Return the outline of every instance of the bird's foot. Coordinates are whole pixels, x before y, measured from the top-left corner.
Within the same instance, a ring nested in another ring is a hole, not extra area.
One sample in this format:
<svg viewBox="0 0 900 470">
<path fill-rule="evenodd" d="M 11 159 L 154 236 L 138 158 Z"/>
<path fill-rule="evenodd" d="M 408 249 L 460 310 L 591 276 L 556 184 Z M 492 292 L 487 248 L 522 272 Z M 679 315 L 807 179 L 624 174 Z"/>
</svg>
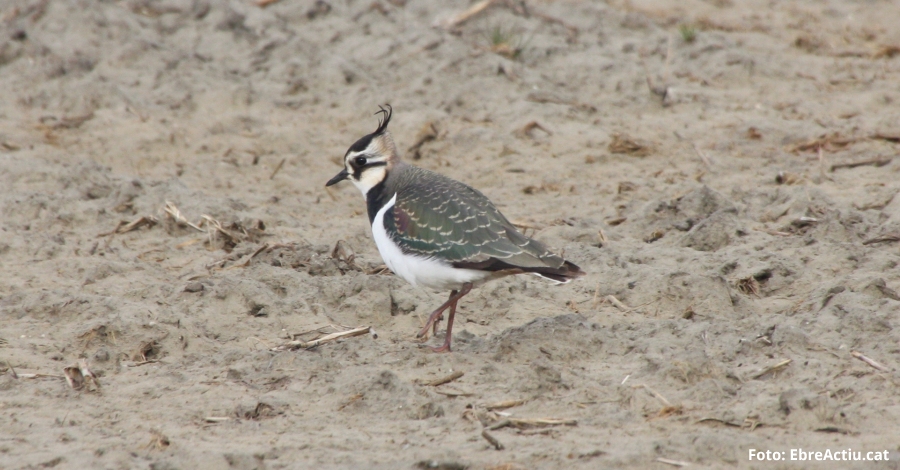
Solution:
<svg viewBox="0 0 900 470">
<path fill-rule="evenodd" d="M 450 344 L 450 340 L 449 336 L 448 336 L 443 345 L 439 347 L 434 347 L 430 348 L 433 352 L 437 353 L 452 352 Z"/>
<path fill-rule="evenodd" d="M 444 305 L 430 315 L 425 325 L 416 335 L 417 338 L 424 338 L 427 336 L 429 329 L 432 329 L 434 334 L 436 334 L 439 323 L 443 318 L 442 312 L 448 307 Z"/>
</svg>

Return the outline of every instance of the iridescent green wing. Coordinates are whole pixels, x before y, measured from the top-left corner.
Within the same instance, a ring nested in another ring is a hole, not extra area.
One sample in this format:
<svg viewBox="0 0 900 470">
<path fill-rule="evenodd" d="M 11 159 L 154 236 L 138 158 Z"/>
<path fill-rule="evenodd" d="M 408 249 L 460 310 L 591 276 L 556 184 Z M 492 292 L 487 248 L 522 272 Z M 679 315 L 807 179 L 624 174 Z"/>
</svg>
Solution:
<svg viewBox="0 0 900 470">
<path fill-rule="evenodd" d="M 405 253 L 441 259 L 457 267 L 489 270 L 520 269 L 527 271 L 549 268 L 560 268 L 565 260 L 551 252 L 542 244 L 523 235 L 509 222 L 483 194 L 464 184 L 425 170 L 416 168 L 408 171 L 392 210 L 386 214 L 384 225 L 389 235 Z"/>
</svg>

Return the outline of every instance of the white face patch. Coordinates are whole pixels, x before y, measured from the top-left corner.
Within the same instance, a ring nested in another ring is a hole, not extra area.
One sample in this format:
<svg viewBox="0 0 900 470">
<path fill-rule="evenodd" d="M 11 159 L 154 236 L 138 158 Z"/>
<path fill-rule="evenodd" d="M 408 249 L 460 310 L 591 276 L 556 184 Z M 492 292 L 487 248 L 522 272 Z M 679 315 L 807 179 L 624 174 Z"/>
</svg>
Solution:
<svg viewBox="0 0 900 470">
<path fill-rule="evenodd" d="M 389 157 L 385 152 L 385 148 L 380 139 L 376 138 L 362 151 L 348 153 L 345 158 L 345 169 L 350 175 L 348 179 L 359 189 L 365 198 L 369 190 L 383 181 L 387 175 L 387 162 Z"/>
<path fill-rule="evenodd" d="M 380 183 L 386 178 L 387 172 L 387 167 L 383 165 L 378 166 L 363 168 L 356 171 L 360 172 L 359 181 L 352 177 L 349 178 L 352 182 L 361 192 L 364 198 L 365 198 L 369 190 Z"/>
</svg>

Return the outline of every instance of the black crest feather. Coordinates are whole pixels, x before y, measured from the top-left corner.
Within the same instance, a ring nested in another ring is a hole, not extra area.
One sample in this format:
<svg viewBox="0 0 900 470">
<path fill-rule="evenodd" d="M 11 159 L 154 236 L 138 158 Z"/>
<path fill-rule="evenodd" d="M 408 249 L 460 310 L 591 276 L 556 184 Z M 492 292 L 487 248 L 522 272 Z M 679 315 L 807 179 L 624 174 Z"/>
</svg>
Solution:
<svg viewBox="0 0 900 470">
<path fill-rule="evenodd" d="M 386 109 L 379 105 L 380 110 L 374 114 L 380 114 L 384 115 L 379 120 L 379 125 L 375 132 L 362 137 L 358 140 L 350 147 L 345 155 L 351 152 L 360 152 L 366 149 L 374 137 L 381 135 L 387 130 L 387 126 L 391 118 L 392 112 L 392 107 L 388 104 Z"/>
<path fill-rule="evenodd" d="M 386 104 L 387 109 L 379 105 L 380 110 L 374 114 L 380 114 L 384 115 L 379 119 L 379 125 L 373 135 L 379 135 L 386 131 L 388 125 L 390 121 L 392 114 L 392 108 L 390 104 Z"/>
</svg>

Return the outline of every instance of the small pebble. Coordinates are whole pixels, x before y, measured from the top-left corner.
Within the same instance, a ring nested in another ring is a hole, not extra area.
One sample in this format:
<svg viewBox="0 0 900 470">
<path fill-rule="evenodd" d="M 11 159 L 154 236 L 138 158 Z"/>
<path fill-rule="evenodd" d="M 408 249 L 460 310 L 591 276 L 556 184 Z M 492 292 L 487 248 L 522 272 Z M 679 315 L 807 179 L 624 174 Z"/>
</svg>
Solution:
<svg viewBox="0 0 900 470">
<path fill-rule="evenodd" d="M 185 287 L 184 291 L 193 293 L 194 292 L 199 292 L 203 290 L 204 288 L 203 284 L 199 282 L 192 282 Z"/>
</svg>

